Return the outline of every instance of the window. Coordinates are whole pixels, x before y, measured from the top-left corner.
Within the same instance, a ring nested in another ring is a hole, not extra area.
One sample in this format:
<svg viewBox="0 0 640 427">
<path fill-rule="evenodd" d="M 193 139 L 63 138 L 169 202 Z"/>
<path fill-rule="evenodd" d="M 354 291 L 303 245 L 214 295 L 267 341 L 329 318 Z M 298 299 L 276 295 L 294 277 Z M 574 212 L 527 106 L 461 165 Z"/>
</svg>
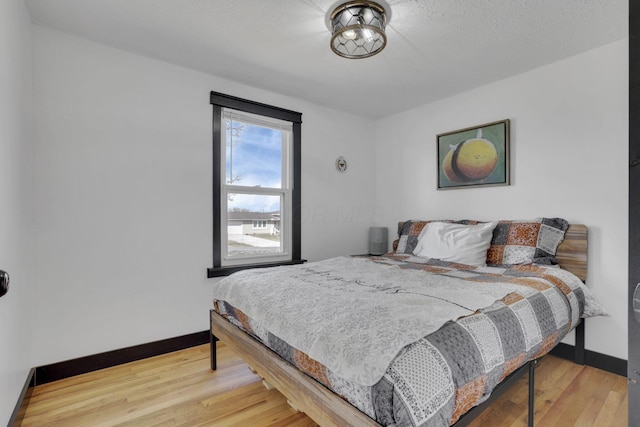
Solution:
<svg viewBox="0 0 640 427">
<path fill-rule="evenodd" d="M 262 220 L 254 220 L 253 223 L 253 228 L 256 229 L 265 229 L 267 228 L 267 224 L 266 221 Z"/>
<path fill-rule="evenodd" d="M 240 269 L 302 263 L 300 251 L 300 162 L 301 114 L 291 111 L 217 93 L 211 91 L 211 101 L 213 111 L 213 267 L 208 269 L 208 277 L 224 276 Z"/>
</svg>

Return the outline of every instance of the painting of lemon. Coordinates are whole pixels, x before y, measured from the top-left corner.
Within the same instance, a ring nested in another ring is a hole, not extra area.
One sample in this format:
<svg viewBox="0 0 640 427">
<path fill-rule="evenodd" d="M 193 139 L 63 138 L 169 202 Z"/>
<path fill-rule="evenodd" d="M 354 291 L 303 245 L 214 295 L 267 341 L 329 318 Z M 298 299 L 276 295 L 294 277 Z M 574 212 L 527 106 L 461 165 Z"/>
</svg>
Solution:
<svg viewBox="0 0 640 427">
<path fill-rule="evenodd" d="M 469 128 L 454 132 L 438 135 L 439 165 L 439 188 L 452 188 L 464 186 L 493 185 L 504 183 L 508 184 L 508 164 L 506 159 L 508 151 L 508 121 L 492 123 L 479 128 Z"/>
<path fill-rule="evenodd" d="M 477 181 L 487 177 L 492 173 L 498 162 L 498 154 L 494 144 L 486 139 L 480 138 L 473 138 L 456 145 L 452 145 L 443 162 L 443 170 L 447 178 L 453 182 L 460 182 Z"/>
</svg>

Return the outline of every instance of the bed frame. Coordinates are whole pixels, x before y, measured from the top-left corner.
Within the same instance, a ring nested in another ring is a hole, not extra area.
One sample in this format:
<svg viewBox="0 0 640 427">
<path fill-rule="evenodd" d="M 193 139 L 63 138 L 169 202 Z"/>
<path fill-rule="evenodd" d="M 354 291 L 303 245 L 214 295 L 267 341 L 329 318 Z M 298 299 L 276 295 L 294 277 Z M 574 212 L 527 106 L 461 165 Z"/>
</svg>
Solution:
<svg viewBox="0 0 640 427">
<path fill-rule="evenodd" d="M 244 359 L 247 364 L 262 378 L 284 395 L 292 407 L 305 413 L 320 426 L 380 426 L 376 422 L 334 393 L 281 358 L 275 353 L 232 324 L 213 310 L 210 310 L 210 323 L 211 369 L 216 370 L 216 341 L 221 340 Z M 566 232 L 564 241 L 558 248 L 556 256 L 561 267 L 575 274 L 584 282 L 587 276 L 587 226 L 573 223 Z M 534 369 L 539 360 L 532 360 L 514 372 L 496 387 L 488 400 L 473 408 L 461 417 L 455 426 L 459 427 L 466 426 L 522 376 L 528 371 L 529 377 L 529 405 L 528 426 L 533 427 L 534 401 Z M 576 327 L 575 362 L 584 365 L 584 321 Z"/>
</svg>

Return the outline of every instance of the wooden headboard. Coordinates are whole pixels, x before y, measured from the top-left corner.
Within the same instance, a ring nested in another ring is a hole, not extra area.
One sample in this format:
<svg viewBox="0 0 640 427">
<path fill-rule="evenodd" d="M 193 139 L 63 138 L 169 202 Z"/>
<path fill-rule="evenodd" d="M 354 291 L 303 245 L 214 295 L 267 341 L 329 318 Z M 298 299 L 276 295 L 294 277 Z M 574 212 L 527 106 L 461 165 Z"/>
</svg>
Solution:
<svg viewBox="0 0 640 427">
<path fill-rule="evenodd" d="M 588 230 L 586 225 L 580 224 L 570 224 L 563 241 L 557 249 L 556 258 L 560 266 L 564 269 L 573 273 L 585 283 L 587 276 L 587 270 Z M 398 222 L 398 230 L 400 230 L 404 222 Z"/>
<path fill-rule="evenodd" d="M 563 241 L 559 246 L 557 250 L 556 257 L 560 266 L 564 269 L 573 273 L 584 282 L 587 277 L 587 258 L 588 242 L 587 244 L 588 231 L 587 226 L 582 224 L 570 224 Z"/>
</svg>

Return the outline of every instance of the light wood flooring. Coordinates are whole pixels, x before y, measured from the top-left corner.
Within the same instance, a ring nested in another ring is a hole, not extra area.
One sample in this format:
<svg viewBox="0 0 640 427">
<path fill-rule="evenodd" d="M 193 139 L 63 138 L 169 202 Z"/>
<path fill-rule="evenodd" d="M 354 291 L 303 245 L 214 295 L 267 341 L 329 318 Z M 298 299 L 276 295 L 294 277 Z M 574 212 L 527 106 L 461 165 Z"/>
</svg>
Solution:
<svg viewBox="0 0 640 427">
<path fill-rule="evenodd" d="M 189 426 L 317 426 L 302 413 L 297 413 L 287 405 L 286 399 L 275 390 L 267 390 L 236 354 L 219 341 L 218 346 L 218 371 L 210 371 L 208 344 L 62 380 L 35 387 L 22 426 Z M 627 425 L 627 387 L 626 378 L 593 368 L 580 366 L 552 356 L 546 356 L 536 369 L 536 426 L 599 426 L 614 427 Z M 526 426 L 528 382 L 526 376 L 473 422 L 472 426 Z"/>
</svg>

